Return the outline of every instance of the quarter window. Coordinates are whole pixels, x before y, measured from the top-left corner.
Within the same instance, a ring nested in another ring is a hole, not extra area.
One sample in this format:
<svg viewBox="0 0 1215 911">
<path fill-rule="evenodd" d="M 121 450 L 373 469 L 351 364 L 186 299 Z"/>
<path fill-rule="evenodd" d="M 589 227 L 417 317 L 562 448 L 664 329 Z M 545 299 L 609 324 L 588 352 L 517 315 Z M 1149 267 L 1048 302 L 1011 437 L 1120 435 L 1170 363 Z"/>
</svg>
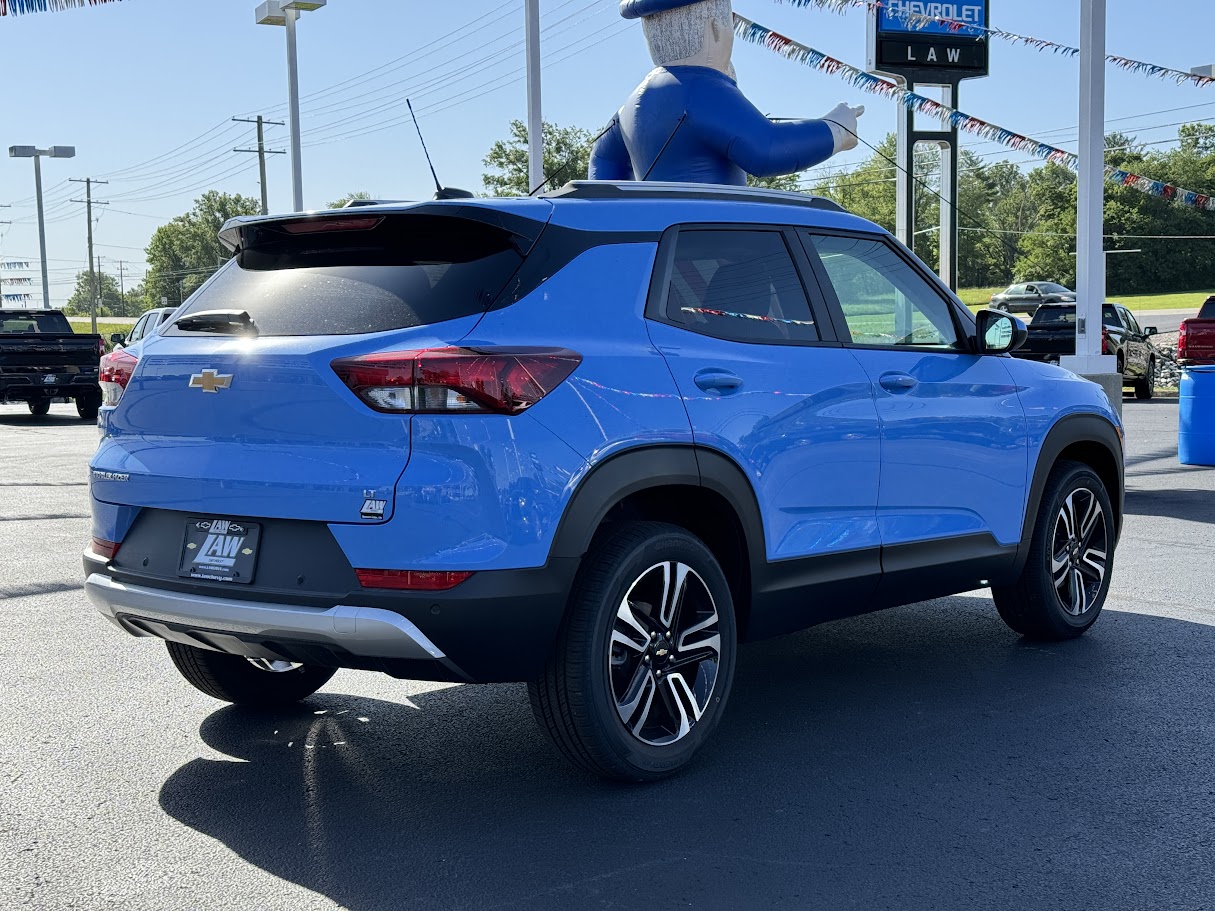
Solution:
<svg viewBox="0 0 1215 911">
<path fill-rule="evenodd" d="M 733 341 L 771 343 L 819 341 L 820 336 L 803 286 L 783 236 L 779 231 L 688 231 L 679 232 L 665 314 L 667 321 L 702 334 Z"/>
<path fill-rule="evenodd" d="M 957 349 L 959 340 L 949 303 L 886 243 L 862 238 L 808 235 L 835 290 L 853 343 L 868 346 L 904 346 L 920 348 Z"/>
</svg>

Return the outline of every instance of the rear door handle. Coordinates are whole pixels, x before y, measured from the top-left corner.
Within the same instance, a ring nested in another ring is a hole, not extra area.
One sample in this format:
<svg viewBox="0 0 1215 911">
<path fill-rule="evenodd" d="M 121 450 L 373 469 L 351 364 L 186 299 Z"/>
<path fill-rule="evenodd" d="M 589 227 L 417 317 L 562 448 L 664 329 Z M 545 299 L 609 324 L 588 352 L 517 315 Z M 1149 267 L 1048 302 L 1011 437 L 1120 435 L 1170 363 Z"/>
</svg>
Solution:
<svg viewBox="0 0 1215 911">
<path fill-rule="evenodd" d="M 721 395 L 731 394 L 739 390 L 743 385 L 742 378 L 727 370 L 716 368 L 706 368 L 696 373 L 694 379 L 695 384 L 703 391 L 717 393 Z"/>
<path fill-rule="evenodd" d="M 902 393 L 907 392 L 916 387 L 919 381 L 914 377 L 908 374 L 895 372 L 882 375 L 879 380 L 879 384 L 888 391 L 895 393 Z"/>
</svg>

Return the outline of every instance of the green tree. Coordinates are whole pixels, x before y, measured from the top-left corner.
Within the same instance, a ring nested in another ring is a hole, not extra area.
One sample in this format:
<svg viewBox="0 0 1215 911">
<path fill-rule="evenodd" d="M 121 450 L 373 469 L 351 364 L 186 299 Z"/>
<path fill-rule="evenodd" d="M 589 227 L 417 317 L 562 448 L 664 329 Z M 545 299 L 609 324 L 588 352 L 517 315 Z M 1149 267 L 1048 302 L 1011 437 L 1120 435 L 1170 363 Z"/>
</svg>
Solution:
<svg viewBox="0 0 1215 911">
<path fill-rule="evenodd" d="M 101 272 L 97 274 L 98 290 L 98 316 L 108 316 L 125 315 L 124 301 L 117 280 L 112 276 Z M 92 288 L 91 273 L 87 270 L 81 270 L 76 277 L 76 286 L 64 309 L 67 314 L 75 316 L 87 316 L 91 315 Z"/>
<path fill-rule="evenodd" d="M 494 196 L 527 196 L 533 188 L 528 185 L 528 129 L 521 120 L 511 120 L 508 138 L 494 142 L 482 163 L 493 172 L 483 174 L 483 184 L 488 194 Z M 543 127 L 544 149 L 544 174 L 549 179 L 546 189 L 552 189 L 572 180 L 587 179 L 593 133 L 578 127 L 563 127 L 545 121 Z"/>
<path fill-rule="evenodd" d="M 374 198 L 369 192 L 360 190 L 348 193 L 328 204 L 328 209 L 337 209 L 345 207 L 349 202 L 359 200 L 370 200 Z"/>
<path fill-rule="evenodd" d="M 799 174 L 792 174 L 764 178 L 747 175 L 748 186 L 752 187 L 794 192 L 801 191 L 801 178 Z"/>
<path fill-rule="evenodd" d="M 218 240 L 218 231 L 229 218 L 260 213 L 260 201 L 246 196 L 209 191 L 196 200 L 191 211 L 179 216 L 155 231 L 146 249 L 148 268 L 145 280 L 146 298 L 158 305 L 163 296 L 174 306 L 181 302 L 232 255 Z"/>
</svg>

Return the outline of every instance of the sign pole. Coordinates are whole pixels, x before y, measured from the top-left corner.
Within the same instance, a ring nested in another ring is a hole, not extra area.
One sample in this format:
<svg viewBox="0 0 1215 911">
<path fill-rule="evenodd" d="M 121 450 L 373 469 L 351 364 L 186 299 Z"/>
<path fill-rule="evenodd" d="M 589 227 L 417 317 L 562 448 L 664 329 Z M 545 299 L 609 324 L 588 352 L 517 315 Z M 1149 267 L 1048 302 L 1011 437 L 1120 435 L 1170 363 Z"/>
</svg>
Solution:
<svg viewBox="0 0 1215 911">
<path fill-rule="evenodd" d="M 1076 355 L 1060 359 L 1062 366 L 1083 375 L 1115 374 L 1116 358 L 1101 355 L 1102 309 L 1106 294 L 1106 260 L 1103 254 L 1105 77 L 1106 0 L 1081 0 L 1080 115 L 1077 229 L 1077 288 Z"/>
</svg>

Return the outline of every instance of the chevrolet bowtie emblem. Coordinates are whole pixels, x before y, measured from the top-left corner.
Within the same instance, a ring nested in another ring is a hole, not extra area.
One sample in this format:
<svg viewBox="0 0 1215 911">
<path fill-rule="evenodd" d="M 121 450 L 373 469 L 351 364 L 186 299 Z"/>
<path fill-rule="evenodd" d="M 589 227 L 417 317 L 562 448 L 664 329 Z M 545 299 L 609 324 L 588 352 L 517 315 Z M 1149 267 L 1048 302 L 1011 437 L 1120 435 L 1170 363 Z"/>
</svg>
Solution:
<svg viewBox="0 0 1215 911">
<path fill-rule="evenodd" d="M 191 375 L 189 388 L 200 388 L 207 393 L 216 393 L 221 389 L 229 388 L 233 378 L 230 374 L 220 374 L 212 369 L 207 369 L 198 374 Z"/>
</svg>

